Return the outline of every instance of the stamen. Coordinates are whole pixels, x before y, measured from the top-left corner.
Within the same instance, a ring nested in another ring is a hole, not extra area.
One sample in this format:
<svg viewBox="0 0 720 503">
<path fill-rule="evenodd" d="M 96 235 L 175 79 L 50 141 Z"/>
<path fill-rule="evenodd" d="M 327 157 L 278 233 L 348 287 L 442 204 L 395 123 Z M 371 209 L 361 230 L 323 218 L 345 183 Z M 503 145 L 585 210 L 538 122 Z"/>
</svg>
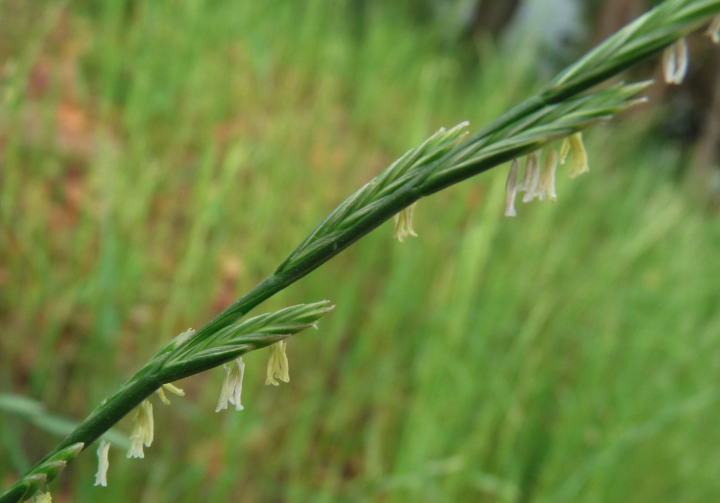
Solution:
<svg viewBox="0 0 720 503">
<path fill-rule="evenodd" d="M 517 188 L 519 165 L 517 159 L 512 161 L 506 184 L 506 204 L 505 217 L 516 217 L 515 202 Z"/>
<path fill-rule="evenodd" d="M 164 393 L 164 388 L 176 395 L 181 396 L 185 396 L 185 392 L 181 389 L 169 383 L 163 385 L 156 391 L 159 395 L 160 400 L 166 405 L 170 405 L 171 403 Z"/>
<path fill-rule="evenodd" d="M 270 346 L 270 357 L 267 368 L 266 385 L 271 385 L 278 386 L 279 384 L 275 378 L 277 378 L 285 382 L 289 382 L 289 366 L 286 351 L 286 341 L 280 341 Z"/>
<path fill-rule="evenodd" d="M 555 190 L 555 178 L 558 161 L 558 152 L 552 148 L 547 151 L 542 172 L 539 191 L 539 197 L 542 202 L 545 198 L 545 193 L 552 202 L 556 202 L 557 198 Z"/>
<path fill-rule="evenodd" d="M 412 224 L 412 217 L 414 208 L 417 203 L 413 203 L 412 205 L 404 209 L 394 216 L 395 224 L 395 228 L 393 238 L 397 238 L 402 243 L 408 236 L 418 237 L 418 236 L 413 229 Z"/>
<path fill-rule="evenodd" d="M 570 145 L 571 159 L 572 164 L 571 169 L 570 178 L 574 178 L 584 173 L 589 172 L 589 169 L 587 155 L 582 138 L 582 133 L 578 132 L 570 136 L 568 139 Z"/>
<path fill-rule="evenodd" d="M 536 151 L 527 156 L 525 170 L 525 179 L 529 179 L 528 185 L 525 186 L 525 194 L 522 200 L 525 203 L 531 202 L 534 198 L 539 196 L 538 190 L 540 178 L 540 168 L 539 164 L 540 158 L 540 152 Z"/>
<path fill-rule="evenodd" d="M 155 391 L 157 392 L 159 396 L 160 400 L 166 405 L 170 405 L 171 403 L 169 399 L 166 396 L 162 387 Z"/>
<path fill-rule="evenodd" d="M 130 438 L 131 445 L 126 458 L 144 458 L 143 444 L 149 448 L 153 440 L 154 432 L 154 423 L 153 418 L 152 405 L 148 400 L 144 400 L 134 411 L 134 428 Z"/>
<path fill-rule="evenodd" d="M 224 374 L 224 378 L 220 396 L 215 413 L 228 408 L 228 402 L 236 406 L 237 411 L 244 410 L 241 402 L 242 384 L 245 366 L 240 356 L 232 363 L 223 365 Z"/>
<path fill-rule="evenodd" d="M 52 503 L 52 498 L 50 493 L 49 491 L 45 493 L 38 493 L 33 499 L 35 503 Z"/>
<path fill-rule="evenodd" d="M 685 37 L 679 39 L 672 45 L 667 47 L 663 54 L 663 65 L 665 83 L 678 85 L 682 83 L 687 73 L 689 59 L 688 54 L 688 47 Z"/>
<path fill-rule="evenodd" d="M 108 454 L 111 443 L 107 443 L 103 438 L 97 450 L 98 462 L 98 470 L 95 476 L 95 486 L 100 485 L 104 487 L 107 486 L 107 473 L 109 466 Z"/>
<path fill-rule="evenodd" d="M 562 142 L 560 149 L 559 158 L 559 162 L 562 166 L 566 163 L 567 157 L 570 152 L 571 148 L 571 144 L 569 140 L 569 137 L 565 137 Z"/>
</svg>

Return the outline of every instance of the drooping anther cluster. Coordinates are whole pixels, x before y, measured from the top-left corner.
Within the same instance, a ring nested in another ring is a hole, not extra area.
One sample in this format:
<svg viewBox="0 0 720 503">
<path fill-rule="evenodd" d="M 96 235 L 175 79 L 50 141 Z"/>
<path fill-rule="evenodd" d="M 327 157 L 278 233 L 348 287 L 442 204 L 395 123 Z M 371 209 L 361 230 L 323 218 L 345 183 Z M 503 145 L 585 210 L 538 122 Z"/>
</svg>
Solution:
<svg viewBox="0 0 720 503">
<path fill-rule="evenodd" d="M 220 396 L 215 412 L 219 412 L 228 408 L 228 402 L 236 407 L 237 412 L 243 410 L 241 402 L 242 384 L 244 375 L 245 365 L 240 356 L 235 361 L 223 365 L 224 374 L 224 378 Z"/>
<path fill-rule="evenodd" d="M 153 403 L 146 399 L 141 402 L 130 414 L 133 424 L 132 432 L 129 438 L 130 442 L 130 447 L 127 453 L 127 458 L 144 458 L 144 447 L 150 447 L 154 437 Z M 220 396 L 215 410 L 218 412 L 228 408 L 228 404 L 234 405 L 237 411 L 243 410 L 241 398 L 245 364 L 240 356 L 233 361 L 223 365 L 224 377 Z M 270 357 L 268 362 L 266 384 L 279 385 L 277 379 L 289 383 L 289 366 L 286 352 L 287 342 L 282 340 L 270 345 Z M 111 444 L 102 439 L 97 449 L 98 463 L 98 469 L 95 478 L 95 486 L 107 486 L 107 476 L 109 465 L 109 451 Z M 155 391 L 163 403 L 170 404 L 165 392 L 168 391 L 179 396 L 185 396 L 185 391 L 167 382 Z M 190 329 L 177 337 L 184 342 L 194 334 L 194 330 Z M 37 501 L 51 501 L 49 492 L 38 496 L 47 499 Z M 317 328 L 315 323 L 308 325 Z"/>
<path fill-rule="evenodd" d="M 516 217 L 515 201 L 518 192 L 524 192 L 523 203 L 529 203 L 536 199 L 543 201 L 547 199 L 555 203 L 557 199 L 555 184 L 556 173 L 558 164 L 565 164 L 568 154 L 571 158 L 571 167 L 570 178 L 574 178 L 581 174 L 589 171 L 587 156 L 582 139 L 582 134 L 578 132 L 566 138 L 563 142 L 559 154 L 555 149 L 551 148 L 546 151 L 541 168 L 541 151 L 531 152 L 526 158 L 524 175 L 522 181 L 518 184 L 520 165 L 517 159 L 512 161 L 506 184 L 506 202 L 505 217 Z"/>
<path fill-rule="evenodd" d="M 398 239 L 402 243 L 408 237 L 418 237 L 412 226 L 412 220 L 414 208 L 417 203 L 413 203 L 413 204 L 404 209 L 394 216 L 395 226 L 393 237 Z"/>
<path fill-rule="evenodd" d="M 96 477 L 95 486 L 100 485 L 104 487 L 107 486 L 107 474 L 109 466 L 109 459 L 108 455 L 111 444 L 102 439 L 97 450 L 98 462 L 98 470 L 95 477 Z"/>
<path fill-rule="evenodd" d="M 154 437 L 154 425 L 152 404 L 149 400 L 145 400 L 132 412 L 133 430 L 130 437 L 131 446 L 127 454 L 127 458 L 144 458 L 144 453 L 143 446 L 150 447 Z"/>
<path fill-rule="evenodd" d="M 286 353 L 286 341 L 280 341 L 270 346 L 270 357 L 267 368 L 266 385 L 271 385 L 278 386 L 279 384 L 275 378 L 279 379 L 284 382 L 289 382 L 289 368 L 288 359 Z"/>
</svg>

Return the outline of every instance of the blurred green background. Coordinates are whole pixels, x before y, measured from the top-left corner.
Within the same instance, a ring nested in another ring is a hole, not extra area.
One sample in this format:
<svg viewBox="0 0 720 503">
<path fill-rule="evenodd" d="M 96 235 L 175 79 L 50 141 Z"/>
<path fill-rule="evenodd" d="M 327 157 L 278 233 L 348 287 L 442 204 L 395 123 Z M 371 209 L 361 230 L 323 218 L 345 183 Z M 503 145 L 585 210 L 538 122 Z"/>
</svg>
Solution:
<svg viewBox="0 0 720 503">
<path fill-rule="evenodd" d="M 653 87 L 654 105 L 586 134 L 592 172 L 571 182 L 561 173 L 558 203 L 519 204 L 517 219 L 503 218 L 506 168 L 499 168 L 418 203 L 414 227 L 421 237 L 398 244 L 389 223 L 258 309 L 258 313 L 297 303 L 331 299 L 338 308 L 320 322 L 320 330 L 302 333 L 289 342 L 291 382 L 278 388 L 263 386 L 267 351 L 248 354 L 242 412 L 214 413 L 223 371 L 215 370 L 177 383 L 188 393 L 168 406 L 155 402 L 155 441 L 143 460 L 128 460 L 119 448 L 110 449 L 109 488 L 94 488 L 94 447 L 51 484 L 54 502 L 159 502 L 706 502 L 720 499 L 720 221 L 706 195 L 716 179 L 704 124 L 714 52 L 708 41 L 692 38 L 693 64 L 688 83 L 678 90 Z M 336 204 L 437 128 L 469 120 L 474 131 L 534 91 L 556 70 L 637 13 L 611 10 L 631 5 L 641 12 L 646 2 L 565 2 L 578 13 L 569 34 L 539 29 L 527 7 L 538 2 L 328 0 L 99 0 L 41 1 L 0 1 L 0 391 L 37 400 L 48 413 L 79 420 L 134 372 L 165 341 L 189 327 L 198 328 L 267 275 Z M 0 486 L 7 487 L 59 440 L 64 420 L 12 412 L 7 394 L 0 415 Z M 491 26 L 482 10 L 515 4 Z M 654 75 L 656 61 L 636 70 L 638 79 Z"/>
</svg>

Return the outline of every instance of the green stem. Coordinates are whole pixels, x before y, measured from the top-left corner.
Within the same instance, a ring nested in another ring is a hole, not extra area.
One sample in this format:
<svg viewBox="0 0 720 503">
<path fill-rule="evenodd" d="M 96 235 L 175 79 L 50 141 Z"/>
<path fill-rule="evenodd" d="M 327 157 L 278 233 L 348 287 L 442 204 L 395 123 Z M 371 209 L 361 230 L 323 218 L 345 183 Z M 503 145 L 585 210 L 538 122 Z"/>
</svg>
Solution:
<svg viewBox="0 0 720 503">
<path fill-rule="evenodd" d="M 665 4 L 645 16 L 659 15 L 692 4 L 705 9 L 693 14 L 690 19 L 677 21 L 687 23 L 684 29 L 658 34 L 636 53 L 616 61 L 596 71 L 582 71 L 582 78 L 566 83 L 551 83 L 537 95 L 525 101 L 474 134 L 421 171 L 391 195 L 385 198 L 363 217 L 348 228 L 338 232 L 329 240 L 298 260 L 283 265 L 275 272 L 201 328 L 194 337 L 199 340 L 231 324 L 261 303 L 308 274 L 396 214 L 421 198 L 535 149 L 541 145 L 529 144 L 517 149 L 498 152 L 456 169 L 438 173 L 438 167 L 449 164 L 457 165 L 472 155 L 467 145 L 475 144 L 474 150 L 496 140 L 495 134 L 550 104 L 576 96 L 624 69 L 656 53 L 688 29 L 698 26 L 698 18 L 717 13 L 720 8 L 720 0 L 707 0 L 694 3 L 675 0 Z M 156 371 L 159 361 L 143 368 L 116 393 L 101 405 L 49 454 L 38 463 L 36 467 L 61 450 L 81 441 L 88 447 L 103 434 L 166 382 Z M 17 484 L 0 496 L 0 503 L 18 503 L 22 497 Z M 603 44 L 596 51 L 607 45 Z"/>
<path fill-rule="evenodd" d="M 32 468 L 37 467 L 59 451 L 79 442 L 83 442 L 86 448 L 105 433 L 121 419 L 159 388 L 160 384 L 152 375 L 147 374 L 142 377 L 125 385 L 116 393 L 99 406 L 74 430 L 47 455 Z M 5 500 L 3 495 L 0 499 L 0 503 L 7 503 L 12 500 Z"/>
</svg>

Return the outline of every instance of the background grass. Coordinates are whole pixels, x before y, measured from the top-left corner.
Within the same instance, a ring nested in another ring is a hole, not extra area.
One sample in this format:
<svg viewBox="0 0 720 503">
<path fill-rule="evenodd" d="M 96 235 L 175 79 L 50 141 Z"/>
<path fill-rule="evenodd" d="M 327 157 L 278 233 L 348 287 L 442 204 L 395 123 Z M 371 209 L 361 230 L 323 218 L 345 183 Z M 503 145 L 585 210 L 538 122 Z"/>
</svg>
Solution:
<svg viewBox="0 0 720 503">
<path fill-rule="evenodd" d="M 291 383 L 277 388 L 263 386 L 267 354 L 248 355 L 242 413 L 213 414 L 223 372 L 214 371 L 180 382 L 188 396 L 155 406 L 156 439 L 143 460 L 127 460 L 119 449 L 112 450 L 108 489 L 92 487 L 95 456 L 84 454 L 50 487 L 56 501 L 431 502 L 714 501 L 720 494 L 719 380 L 720 376 L 720 221 L 702 213 L 675 180 L 684 161 L 679 149 L 646 133 L 651 110 L 587 135 L 592 172 L 572 182 L 560 176 L 558 204 L 520 205 L 518 219 L 503 219 L 505 169 L 496 170 L 420 202 L 415 213 L 419 238 L 398 245 L 388 224 L 257 310 L 262 312 L 294 303 L 331 299 L 339 307 L 314 330 L 289 341 Z M 438 127 L 468 119 L 477 130 L 537 86 L 535 52 L 481 46 L 475 58 L 445 43 L 430 27 L 413 24 L 402 4 L 267 0 L 3 2 L 0 7 L 2 79 L 0 114 L 0 390 L 38 399 L 51 412 L 79 419 L 137 369 L 160 344 L 190 326 L 197 328 L 267 275 L 337 203 Z M 0 479 L 6 487 L 59 439 L 20 419 L 0 412 Z"/>
</svg>

